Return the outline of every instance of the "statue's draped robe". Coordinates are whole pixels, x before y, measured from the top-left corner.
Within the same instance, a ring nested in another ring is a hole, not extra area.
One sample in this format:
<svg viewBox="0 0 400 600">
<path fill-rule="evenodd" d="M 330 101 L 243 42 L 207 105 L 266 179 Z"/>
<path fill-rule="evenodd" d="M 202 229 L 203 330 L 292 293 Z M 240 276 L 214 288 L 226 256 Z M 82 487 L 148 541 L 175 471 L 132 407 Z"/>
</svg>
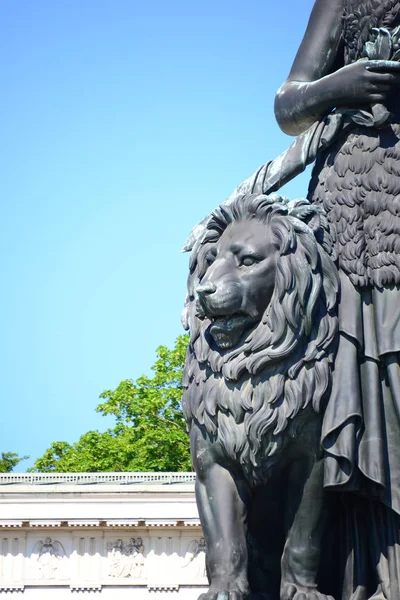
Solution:
<svg viewBox="0 0 400 600">
<path fill-rule="evenodd" d="M 324 419 L 322 443 L 326 452 L 325 471 L 326 489 L 355 492 L 344 496 L 348 515 L 352 516 L 341 534 L 347 538 L 348 563 L 344 599 L 364 600 L 371 597 L 397 600 L 400 596 L 400 292 L 400 90 L 387 103 L 393 114 L 393 125 L 381 130 L 359 127 L 340 137 L 330 149 L 319 156 L 315 165 L 309 191 L 309 200 L 322 205 L 327 213 L 336 242 L 341 281 L 341 295 L 339 308 L 340 340 L 333 378 L 333 388 Z M 392 31 L 400 22 L 400 1 L 386 0 L 348 0 L 342 22 L 346 64 L 361 58 L 372 27 L 385 27 Z M 378 565 L 378 579 L 367 582 L 366 572 L 375 571 L 371 561 Z M 372 595 L 378 585 L 379 595 Z"/>
</svg>

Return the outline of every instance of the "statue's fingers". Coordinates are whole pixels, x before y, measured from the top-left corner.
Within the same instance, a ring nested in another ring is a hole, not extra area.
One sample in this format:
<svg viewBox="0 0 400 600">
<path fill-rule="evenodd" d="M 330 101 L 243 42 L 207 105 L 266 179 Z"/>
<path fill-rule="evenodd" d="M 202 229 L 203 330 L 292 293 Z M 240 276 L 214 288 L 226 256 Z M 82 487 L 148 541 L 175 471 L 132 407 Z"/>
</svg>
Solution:
<svg viewBox="0 0 400 600">
<path fill-rule="evenodd" d="M 400 73 L 400 62 L 395 61 L 381 60 L 369 60 L 365 65 L 365 69 L 369 71 L 388 72 Z"/>
<path fill-rule="evenodd" d="M 400 73 L 376 72 L 371 72 L 369 77 L 372 84 L 379 85 L 381 84 L 394 85 L 400 82 Z"/>
<path fill-rule="evenodd" d="M 391 86 L 388 84 L 383 82 L 383 83 L 378 82 L 376 83 L 371 83 L 370 86 L 370 92 L 375 93 L 373 92 L 380 93 L 386 93 L 391 91 Z"/>
<path fill-rule="evenodd" d="M 387 94 L 376 93 L 372 93 L 368 95 L 368 97 L 367 101 L 372 104 L 377 104 L 384 103 L 387 98 Z"/>
<path fill-rule="evenodd" d="M 288 600 L 293 600 L 297 591 L 297 590 L 296 586 L 292 585 L 289 585 L 285 591 L 285 595 L 284 598 Z"/>
</svg>

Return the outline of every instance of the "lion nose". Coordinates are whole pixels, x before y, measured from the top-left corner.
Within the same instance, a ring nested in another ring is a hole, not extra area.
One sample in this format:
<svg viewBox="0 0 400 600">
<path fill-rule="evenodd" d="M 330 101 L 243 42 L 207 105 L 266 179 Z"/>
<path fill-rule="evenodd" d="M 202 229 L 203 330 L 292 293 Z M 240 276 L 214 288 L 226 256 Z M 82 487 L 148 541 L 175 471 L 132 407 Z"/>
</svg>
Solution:
<svg viewBox="0 0 400 600">
<path fill-rule="evenodd" d="M 198 295 L 203 297 L 209 295 L 213 294 L 216 290 L 216 286 L 211 282 L 207 282 L 199 285 L 196 290 Z"/>
</svg>

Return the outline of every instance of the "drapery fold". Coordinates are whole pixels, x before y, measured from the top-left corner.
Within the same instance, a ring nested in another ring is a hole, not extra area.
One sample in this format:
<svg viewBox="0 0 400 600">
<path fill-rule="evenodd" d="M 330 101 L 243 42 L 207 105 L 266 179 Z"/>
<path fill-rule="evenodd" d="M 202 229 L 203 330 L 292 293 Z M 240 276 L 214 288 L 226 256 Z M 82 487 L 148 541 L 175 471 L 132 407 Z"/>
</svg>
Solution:
<svg viewBox="0 0 400 600">
<path fill-rule="evenodd" d="M 397 600 L 400 596 L 400 335 L 399 287 L 382 288 L 356 288 L 345 274 L 341 272 L 341 295 L 339 308 L 340 338 L 333 376 L 332 390 L 324 417 L 322 435 L 322 444 L 326 452 L 324 480 L 325 488 L 333 492 L 347 492 L 337 506 L 339 512 L 341 556 L 345 562 L 342 566 L 342 588 L 336 597 L 345 600 Z"/>
</svg>

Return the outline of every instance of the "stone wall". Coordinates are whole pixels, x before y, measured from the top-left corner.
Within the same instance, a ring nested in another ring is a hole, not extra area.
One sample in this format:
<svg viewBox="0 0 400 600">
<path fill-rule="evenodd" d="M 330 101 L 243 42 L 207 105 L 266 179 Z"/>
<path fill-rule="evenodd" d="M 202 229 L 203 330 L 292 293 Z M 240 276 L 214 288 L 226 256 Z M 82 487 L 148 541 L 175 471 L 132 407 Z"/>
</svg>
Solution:
<svg viewBox="0 0 400 600">
<path fill-rule="evenodd" d="M 91 475 L 89 481 L 80 475 L 52 474 L 29 481 L 29 476 L 0 475 L 0 592 L 10 597 L 25 595 L 33 599 L 59 599 L 78 593 L 82 596 L 95 593 L 105 599 L 132 598 L 139 600 L 152 596 L 195 600 L 206 588 L 205 549 L 194 496 L 194 475 L 188 474 L 158 474 L 158 480 L 152 479 L 153 474 L 135 474 L 135 481 L 116 481 L 113 474 Z"/>
</svg>

